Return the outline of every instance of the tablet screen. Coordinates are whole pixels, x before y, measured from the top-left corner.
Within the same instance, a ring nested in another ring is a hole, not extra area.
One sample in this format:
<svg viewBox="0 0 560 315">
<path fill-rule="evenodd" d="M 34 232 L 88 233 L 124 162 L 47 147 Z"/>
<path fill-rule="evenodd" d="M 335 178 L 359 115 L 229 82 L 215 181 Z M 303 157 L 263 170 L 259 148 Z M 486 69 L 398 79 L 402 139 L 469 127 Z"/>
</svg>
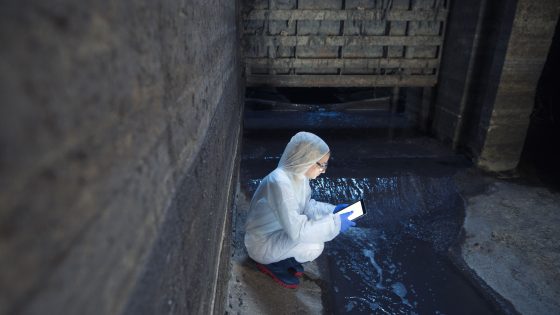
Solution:
<svg viewBox="0 0 560 315">
<path fill-rule="evenodd" d="M 347 218 L 350 220 L 354 220 L 363 215 L 364 215 L 365 211 L 362 200 L 360 200 L 356 202 L 341 210 L 337 212 L 337 214 L 341 214 L 349 212 L 354 212 Z"/>
</svg>

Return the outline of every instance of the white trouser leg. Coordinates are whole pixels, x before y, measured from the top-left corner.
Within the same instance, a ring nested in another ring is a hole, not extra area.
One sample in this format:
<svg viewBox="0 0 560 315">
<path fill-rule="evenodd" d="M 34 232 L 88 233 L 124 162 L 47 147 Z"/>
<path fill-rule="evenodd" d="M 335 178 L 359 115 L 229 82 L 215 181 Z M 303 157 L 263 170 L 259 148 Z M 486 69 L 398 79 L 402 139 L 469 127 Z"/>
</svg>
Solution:
<svg viewBox="0 0 560 315">
<path fill-rule="evenodd" d="M 303 263 L 315 260 L 323 251 L 324 247 L 324 243 L 316 244 L 303 243 L 297 245 L 289 252 L 287 258 L 294 257 L 298 262 Z"/>
</svg>

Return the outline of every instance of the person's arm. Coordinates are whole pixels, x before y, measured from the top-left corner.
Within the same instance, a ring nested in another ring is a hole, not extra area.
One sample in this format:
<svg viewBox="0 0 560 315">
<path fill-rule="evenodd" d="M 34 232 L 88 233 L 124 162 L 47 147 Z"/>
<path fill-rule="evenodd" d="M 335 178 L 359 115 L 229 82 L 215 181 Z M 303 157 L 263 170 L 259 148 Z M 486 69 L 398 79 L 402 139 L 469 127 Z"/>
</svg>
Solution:
<svg viewBox="0 0 560 315">
<path fill-rule="evenodd" d="M 317 201 L 311 198 L 311 189 L 308 183 L 305 187 L 306 191 L 305 193 L 308 200 L 305 206 L 304 213 L 310 218 L 316 220 L 320 219 L 326 215 L 333 213 L 335 206 L 331 204 Z"/>
<path fill-rule="evenodd" d="M 307 216 L 313 219 L 319 219 L 325 216 L 325 215 L 332 214 L 334 209 L 335 209 L 335 205 L 333 205 L 329 203 L 320 202 L 313 199 L 310 199 L 307 203 L 304 212 Z"/>
<path fill-rule="evenodd" d="M 291 239 L 298 242 L 307 243 L 321 243 L 331 240 L 339 234 L 340 228 L 340 216 L 329 214 L 318 220 L 311 220 L 304 214 L 299 214 L 298 209 L 298 204 L 294 195 L 293 187 L 288 179 L 280 178 L 275 178 L 269 185 L 269 203 L 274 210 L 284 230 Z"/>
</svg>

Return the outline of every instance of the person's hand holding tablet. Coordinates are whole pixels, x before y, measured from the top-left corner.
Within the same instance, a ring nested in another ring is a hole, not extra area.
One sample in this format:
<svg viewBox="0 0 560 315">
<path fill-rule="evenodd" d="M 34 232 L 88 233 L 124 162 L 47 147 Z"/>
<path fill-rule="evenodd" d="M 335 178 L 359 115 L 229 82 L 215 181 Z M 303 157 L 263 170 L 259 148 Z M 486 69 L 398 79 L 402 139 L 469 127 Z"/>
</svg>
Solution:
<svg viewBox="0 0 560 315">
<path fill-rule="evenodd" d="M 350 205 L 345 204 L 341 204 L 337 206 L 334 210 L 334 214 L 335 213 L 340 215 L 346 213 L 350 213 L 352 214 L 348 216 L 348 220 L 354 221 L 355 220 L 365 215 L 366 214 L 365 207 L 363 200 L 363 199 L 360 200 Z"/>
<path fill-rule="evenodd" d="M 350 213 L 344 213 L 339 215 L 341 224 L 340 227 L 340 232 L 342 233 L 346 232 L 349 228 L 354 226 L 357 224 L 347 218 L 352 214 Z"/>
</svg>

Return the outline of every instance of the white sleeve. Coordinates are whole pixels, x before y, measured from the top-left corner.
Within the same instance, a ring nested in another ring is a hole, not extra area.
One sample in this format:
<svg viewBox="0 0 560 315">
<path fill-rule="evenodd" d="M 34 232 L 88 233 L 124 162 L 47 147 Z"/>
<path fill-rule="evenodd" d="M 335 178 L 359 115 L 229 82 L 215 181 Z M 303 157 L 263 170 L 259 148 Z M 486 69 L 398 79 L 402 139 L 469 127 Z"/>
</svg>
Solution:
<svg viewBox="0 0 560 315">
<path fill-rule="evenodd" d="M 268 187 L 268 201 L 271 207 L 276 213 L 280 223 L 286 233 L 292 240 L 303 243 L 322 243 L 331 240 L 339 234 L 340 228 L 340 216 L 329 214 L 318 220 L 309 219 L 306 214 L 298 214 L 298 205 L 294 195 L 293 187 L 290 182 L 277 179 L 271 180 Z"/>
<path fill-rule="evenodd" d="M 331 214 L 332 214 L 336 206 L 335 206 L 331 204 L 317 201 L 313 199 L 310 199 L 306 205 L 304 212 L 307 216 L 313 219 L 319 219 L 326 215 Z"/>
</svg>

